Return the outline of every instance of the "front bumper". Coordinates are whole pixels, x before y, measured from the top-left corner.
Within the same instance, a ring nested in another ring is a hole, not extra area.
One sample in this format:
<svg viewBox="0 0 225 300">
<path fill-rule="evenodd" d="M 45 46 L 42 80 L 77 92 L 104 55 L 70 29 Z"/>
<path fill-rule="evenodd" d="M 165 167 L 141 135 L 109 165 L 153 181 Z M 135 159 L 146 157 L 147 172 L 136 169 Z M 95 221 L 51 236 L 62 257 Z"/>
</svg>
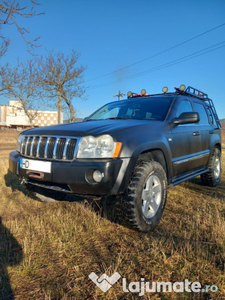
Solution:
<svg viewBox="0 0 225 300">
<path fill-rule="evenodd" d="M 39 178 L 34 178 L 39 172 L 32 173 L 32 171 L 20 167 L 20 159 L 23 158 L 18 152 L 14 151 L 10 153 L 9 160 L 9 170 L 21 178 L 23 178 L 30 184 L 36 185 L 44 188 L 56 190 L 75 194 L 92 195 L 98 196 L 105 195 L 114 195 L 123 192 L 126 186 L 127 180 L 124 179 L 125 172 L 130 162 L 130 158 L 116 159 L 87 160 L 75 160 L 71 162 L 57 161 L 52 161 L 51 166 L 51 172 L 47 173 L 43 172 Z M 99 170 L 104 175 L 100 183 L 94 182 L 92 175 L 95 170 Z M 41 159 L 35 159 L 36 160 L 44 161 Z"/>
</svg>

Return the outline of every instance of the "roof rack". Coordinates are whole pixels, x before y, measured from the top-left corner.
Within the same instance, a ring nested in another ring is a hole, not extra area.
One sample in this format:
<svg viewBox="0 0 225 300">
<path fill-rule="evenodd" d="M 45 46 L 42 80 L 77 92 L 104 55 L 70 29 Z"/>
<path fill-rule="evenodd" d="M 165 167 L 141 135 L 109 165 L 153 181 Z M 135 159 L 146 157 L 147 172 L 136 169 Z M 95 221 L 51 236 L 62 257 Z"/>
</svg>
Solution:
<svg viewBox="0 0 225 300">
<path fill-rule="evenodd" d="M 197 89 L 190 86 L 189 86 L 185 89 L 185 93 L 186 93 L 197 98 L 202 99 L 200 100 L 208 99 L 208 95 L 205 93 Z"/>
<path fill-rule="evenodd" d="M 211 117 L 214 118 L 219 129 L 220 127 L 221 129 L 221 125 L 212 100 L 207 96 L 209 95 L 197 89 L 190 86 L 189 85 L 186 89 L 185 85 L 181 85 L 180 88 L 175 87 L 175 93 L 183 95 L 187 95 L 201 100 L 205 102 L 206 102 L 207 107 L 209 108 L 209 112 L 211 113 Z M 159 95 L 163 95 L 161 94 L 151 94 L 153 95 L 147 94 L 145 89 L 143 89 L 140 94 L 129 92 L 127 93 L 128 99 L 131 98 L 138 97 L 142 97 L 146 96 L 149 97 Z M 162 90 L 165 96 L 167 94 L 168 88 L 166 87 L 165 86 Z M 170 95 L 174 95 L 174 93 L 170 93 Z"/>
<path fill-rule="evenodd" d="M 196 98 L 197 98 L 206 102 L 207 102 L 208 107 L 211 109 L 212 113 L 213 114 L 216 121 L 218 127 L 221 128 L 221 125 L 215 108 L 213 103 L 212 99 L 209 98 L 207 94 L 197 89 L 190 86 L 189 86 L 185 89 L 184 93 Z"/>
<path fill-rule="evenodd" d="M 220 121 L 219 119 L 215 108 L 213 103 L 212 99 L 208 99 L 210 98 L 206 99 L 208 105 L 212 111 L 216 121 L 218 127 L 221 128 L 222 128 L 221 123 L 220 125 Z"/>
</svg>

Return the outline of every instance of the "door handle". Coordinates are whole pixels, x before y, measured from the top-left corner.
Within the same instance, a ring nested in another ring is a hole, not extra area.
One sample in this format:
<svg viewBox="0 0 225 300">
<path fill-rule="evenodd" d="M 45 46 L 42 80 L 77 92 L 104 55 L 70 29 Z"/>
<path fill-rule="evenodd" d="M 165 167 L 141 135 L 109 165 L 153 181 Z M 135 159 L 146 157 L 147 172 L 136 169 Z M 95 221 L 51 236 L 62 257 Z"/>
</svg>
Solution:
<svg viewBox="0 0 225 300">
<path fill-rule="evenodd" d="M 195 131 L 197 132 L 193 132 L 193 136 L 197 136 L 201 135 L 199 131 Z"/>
</svg>

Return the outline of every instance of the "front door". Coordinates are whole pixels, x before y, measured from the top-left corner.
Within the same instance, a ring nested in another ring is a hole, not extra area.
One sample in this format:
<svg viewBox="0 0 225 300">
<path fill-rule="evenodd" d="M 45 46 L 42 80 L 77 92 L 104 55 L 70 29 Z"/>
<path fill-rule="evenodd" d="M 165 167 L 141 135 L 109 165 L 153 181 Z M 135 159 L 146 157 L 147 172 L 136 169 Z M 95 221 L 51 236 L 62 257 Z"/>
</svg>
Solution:
<svg viewBox="0 0 225 300">
<path fill-rule="evenodd" d="M 199 157 L 201 153 L 201 135 L 196 124 L 187 124 L 173 125 L 172 132 L 171 150 L 172 150 L 173 177 L 176 177 L 184 175 L 192 170 L 199 168 Z M 193 108 L 191 102 L 188 100 L 181 100 L 180 104 L 176 113 L 176 117 L 179 117 L 181 113 L 186 112 L 193 112 Z"/>
</svg>

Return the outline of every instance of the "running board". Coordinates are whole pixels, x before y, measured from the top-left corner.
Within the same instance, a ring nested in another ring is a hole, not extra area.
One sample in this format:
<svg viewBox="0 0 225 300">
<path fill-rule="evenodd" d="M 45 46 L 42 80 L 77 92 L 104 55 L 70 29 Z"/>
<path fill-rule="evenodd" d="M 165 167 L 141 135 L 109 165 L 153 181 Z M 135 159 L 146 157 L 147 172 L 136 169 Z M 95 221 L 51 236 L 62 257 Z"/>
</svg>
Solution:
<svg viewBox="0 0 225 300">
<path fill-rule="evenodd" d="M 183 176 L 180 178 L 178 178 L 168 185 L 171 187 L 172 187 L 178 184 L 187 180 L 195 177 L 204 173 L 208 172 L 210 169 L 208 168 L 206 169 L 201 169 L 200 171 L 194 172 L 185 176 Z"/>
</svg>

